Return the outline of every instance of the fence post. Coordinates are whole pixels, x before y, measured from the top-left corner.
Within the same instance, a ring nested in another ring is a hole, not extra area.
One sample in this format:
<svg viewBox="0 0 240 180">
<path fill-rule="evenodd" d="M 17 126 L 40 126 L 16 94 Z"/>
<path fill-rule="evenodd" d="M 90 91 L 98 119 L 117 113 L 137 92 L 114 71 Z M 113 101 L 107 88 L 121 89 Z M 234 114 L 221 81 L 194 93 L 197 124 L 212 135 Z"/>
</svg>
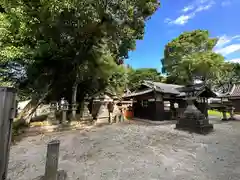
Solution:
<svg viewBox="0 0 240 180">
<path fill-rule="evenodd" d="M 12 123 L 15 116 L 16 110 L 16 90 L 13 88 L 4 87 L 0 87 L 0 180 L 5 180 L 7 179 L 7 175 L 8 163 L 10 147 L 12 130 Z"/>
<path fill-rule="evenodd" d="M 57 180 L 58 170 L 58 166 L 59 150 L 60 141 L 58 140 L 54 140 L 48 143 L 47 152 L 46 162 L 45 171 L 44 180 Z"/>
</svg>

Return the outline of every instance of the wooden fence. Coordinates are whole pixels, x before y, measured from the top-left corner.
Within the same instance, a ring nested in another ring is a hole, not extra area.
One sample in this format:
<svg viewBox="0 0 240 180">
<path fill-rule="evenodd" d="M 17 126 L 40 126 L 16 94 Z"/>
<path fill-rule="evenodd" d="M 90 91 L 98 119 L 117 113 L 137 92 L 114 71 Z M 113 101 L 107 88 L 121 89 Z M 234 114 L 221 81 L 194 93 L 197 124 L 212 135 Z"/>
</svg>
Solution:
<svg viewBox="0 0 240 180">
<path fill-rule="evenodd" d="M 14 88 L 2 87 L 0 87 L 0 180 L 4 180 L 7 179 L 7 172 L 9 155 L 11 139 L 12 129 L 12 123 L 15 116 L 16 108 L 16 92 Z"/>
</svg>

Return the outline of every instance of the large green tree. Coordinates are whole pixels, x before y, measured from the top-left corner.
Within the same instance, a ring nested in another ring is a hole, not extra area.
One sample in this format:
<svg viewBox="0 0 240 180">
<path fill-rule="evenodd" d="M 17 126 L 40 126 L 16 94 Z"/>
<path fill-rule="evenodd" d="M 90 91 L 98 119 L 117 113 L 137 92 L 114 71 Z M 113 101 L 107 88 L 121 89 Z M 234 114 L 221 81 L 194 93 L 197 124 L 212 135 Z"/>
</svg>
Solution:
<svg viewBox="0 0 240 180">
<path fill-rule="evenodd" d="M 187 84 L 192 83 L 195 79 L 199 79 L 208 82 L 214 79 L 219 77 L 219 73 L 221 73 L 221 68 L 224 63 L 224 57 L 221 55 L 214 52 L 213 49 L 216 44 L 218 40 L 217 38 L 210 38 L 208 31 L 202 30 L 196 30 L 191 32 L 185 32 L 178 37 L 173 40 L 166 45 L 164 51 L 164 57 L 162 60 L 163 70 L 168 76 L 167 82 L 182 84 Z"/>
<path fill-rule="evenodd" d="M 137 89 L 141 84 L 144 80 L 148 80 L 157 82 L 161 82 L 163 78 L 161 75 L 162 74 L 158 72 L 157 69 L 153 68 L 144 68 L 134 69 L 130 68 L 129 70 L 128 77 L 128 82 L 127 87 L 131 90 L 133 91 Z"/>
<path fill-rule="evenodd" d="M 135 40 L 143 38 L 145 22 L 156 10 L 159 6 L 158 0 L 94 0 L 81 0 L 77 1 L 73 0 L 63 0 L 59 1 L 51 0 L 31 0 L 27 1 L 21 0 L 0 1 L 0 6 L 4 9 L 0 15 L 0 72 L 2 77 L 17 84 L 22 88 L 30 89 L 32 94 L 52 94 L 56 99 L 63 95 L 70 94 L 73 104 L 77 101 L 77 93 L 83 96 L 87 93 L 93 93 L 97 90 L 102 89 L 108 85 L 109 79 L 112 75 L 119 60 L 128 57 L 128 51 L 135 49 Z"/>
</svg>

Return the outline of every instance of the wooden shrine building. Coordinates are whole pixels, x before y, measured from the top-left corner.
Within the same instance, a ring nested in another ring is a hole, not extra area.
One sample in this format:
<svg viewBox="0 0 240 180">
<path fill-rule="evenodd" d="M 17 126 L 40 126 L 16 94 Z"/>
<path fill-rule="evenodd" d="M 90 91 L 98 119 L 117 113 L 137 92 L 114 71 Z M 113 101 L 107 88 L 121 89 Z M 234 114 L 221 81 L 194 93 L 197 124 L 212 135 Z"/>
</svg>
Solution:
<svg viewBox="0 0 240 180">
<path fill-rule="evenodd" d="M 133 108 L 134 117 L 139 118 L 152 120 L 157 121 L 168 120 L 172 120 L 176 119 L 181 116 L 187 105 L 185 98 L 186 94 L 180 91 L 184 86 L 172 84 L 168 84 L 156 82 L 148 81 L 144 81 L 137 91 L 123 96 L 123 100 L 133 100 L 133 105 L 132 110 Z M 211 97 L 216 97 L 216 94 L 212 91 L 206 86 L 202 84 L 194 85 L 195 89 L 195 95 L 197 99 L 195 103 L 197 108 L 203 113 L 207 116 L 208 104 L 207 99 Z"/>
<path fill-rule="evenodd" d="M 236 112 L 240 112 L 240 83 L 236 83 L 236 84 L 231 85 L 231 87 L 229 88 L 227 93 L 222 94 L 217 97 L 219 97 L 223 99 L 224 98 L 228 100 L 232 107 L 236 108 L 235 109 L 234 111 Z"/>
</svg>

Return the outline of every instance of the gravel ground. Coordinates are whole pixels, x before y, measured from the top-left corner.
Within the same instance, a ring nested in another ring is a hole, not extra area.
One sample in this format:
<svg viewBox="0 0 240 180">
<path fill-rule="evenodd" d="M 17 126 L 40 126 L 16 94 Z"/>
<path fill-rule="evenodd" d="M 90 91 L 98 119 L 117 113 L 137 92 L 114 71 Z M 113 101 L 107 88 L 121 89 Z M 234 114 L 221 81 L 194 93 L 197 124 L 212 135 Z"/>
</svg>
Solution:
<svg viewBox="0 0 240 180">
<path fill-rule="evenodd" d="M 31 180 L 43 174 L 44 170 L 46 150 L 46 145 L 50 140 L 57 139 L 61 140 L 60 153 L 59 169 L 67 171 L 68 178 L 72 180 L 136 180 L 236 180 L 240 180 L 240 122 L 228 122 L 222 123 L 218 120 L 214 120 L 214 124 L 215 131 L 207 136 L 192 134 L 174 129 L 175 124 L 157 125 L 153 125 L 137 122 L 109 125 L 84 131 L 77 131 L 56 133 L 51 135 L 28 137 L 24 139 L 16 145 L 12 146 L 10 156 L 8 177 L 12 180 Z"/>
</svg>

